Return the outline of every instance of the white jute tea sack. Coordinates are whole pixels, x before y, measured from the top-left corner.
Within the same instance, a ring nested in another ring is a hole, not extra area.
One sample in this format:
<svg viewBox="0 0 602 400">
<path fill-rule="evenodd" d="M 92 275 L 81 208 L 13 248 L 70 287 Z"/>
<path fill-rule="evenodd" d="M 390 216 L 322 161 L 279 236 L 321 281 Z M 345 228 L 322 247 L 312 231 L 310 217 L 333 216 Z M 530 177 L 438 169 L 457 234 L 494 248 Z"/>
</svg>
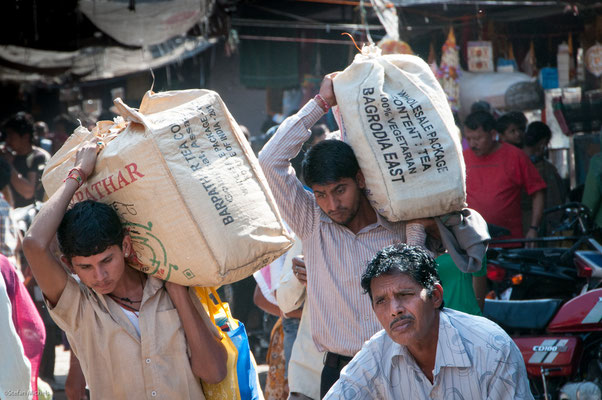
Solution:
<svg viewBox="0 0 602 400">
<path fill-rule="evenodd" d="M 159 278 L 188 286 L 217 286 L 242 280 L 285 253 L 292 245 L 270 190 L 254 154 L 242 132 L 217 93 L 207 90 L 186 90 L 158 93 L 147 92 L 138 111 L 116 99 L 114 103 L 121 116 L 112 121 L 100 121 L 92 131 L 79 127 L 49 162 L 41 179 L 48 196 L 58 189 L 74 164 L 76 153 L 84 141 L 94 138 L 104 144 L 98 156 L 94 172 L 74 195 L 73 202 L 90 199 L 110 204 L 120 214 L 133 240 L 135 256 L 131 261 L 133 267 Z"/>
<path fill-rule="evenodd" d="M 417 56 L 397 54 L 381 56 L 381 50 L 374 45 L 363 46 L 362 53 L 356 55 L 353 63 L 335 77 L 333 83 L 338 107 L 335 111 L 343 139 L 353 148 L 366 181 L 366 194 L 375 209 L 390 221 L 397 221 L 436 216 L 465 208 L 465 170 L 459 134 L 445 94 L 427 63 Z"/>
</svg>

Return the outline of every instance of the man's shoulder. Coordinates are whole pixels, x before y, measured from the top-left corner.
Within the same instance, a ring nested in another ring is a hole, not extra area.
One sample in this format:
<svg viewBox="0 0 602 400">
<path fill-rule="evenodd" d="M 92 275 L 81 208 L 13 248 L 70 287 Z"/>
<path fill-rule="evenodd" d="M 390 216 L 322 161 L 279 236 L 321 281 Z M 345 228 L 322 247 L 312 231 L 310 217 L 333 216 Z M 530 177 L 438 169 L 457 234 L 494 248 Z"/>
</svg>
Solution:
<svg viewBox="0 0 602 400">
<path fill-rule="evenodd" d="M 442 312 L 448 319 L 450 323 L 458 332 L 463 339 L 470 339 L 471 341 L 480 340 L 486 344 L 493 341 L 501 345 L 512 342 L 512 340 L 506 332 L 496 323 L 485 317 L 469 314 L 451 309 L 445 308 Z"/>
<path fill-rule="evenodd" d="M 371 354 L 375 359 L 384 361 L 387 355 L 393 351 L 393 347 L 398 347 L 395 343 L 387 333 L 384 328 L 376 333 L 368 340 L 364 344 L 358 355 L 365 354 Z"/>
</svg>

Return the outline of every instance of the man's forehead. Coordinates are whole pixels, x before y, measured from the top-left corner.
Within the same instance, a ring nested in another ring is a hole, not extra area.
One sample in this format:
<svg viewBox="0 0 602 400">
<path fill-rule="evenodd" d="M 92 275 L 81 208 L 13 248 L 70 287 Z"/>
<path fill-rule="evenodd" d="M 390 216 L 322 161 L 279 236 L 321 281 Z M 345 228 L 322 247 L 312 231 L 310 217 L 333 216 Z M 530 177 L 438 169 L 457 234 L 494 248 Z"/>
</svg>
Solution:
<svg viewBox="0 0 602 400">
<path fill-rule="evenodd" d="M 478 127 L 477 129 L 471 129 L 467 127 L 465 129 L 465 136 L 477 137 L 484 136 L 488 134 L 482 127 Z"/>
<path fill-rule="evenodd" d="M 408 273 L 395 269 L 394 269 L 380 275 L 372 279 L 371 284 L 371 288 L 374 293 L 381 291 L 386 291 L 391 288 L 400 289 L 419 289 L 423 287 Z"/>
<path fill-rule="evenodd" d="M 354 183 L 354 180 L 350 178 L 346 177 L 333 182 L 322 184 L 314 184 L 312 185 L 312 189 L 315 193 L 315 191 L 322 192 L 327 192 L 334 189 L 339 186 L 342 185 L 346 185 Z"/>
</svg>

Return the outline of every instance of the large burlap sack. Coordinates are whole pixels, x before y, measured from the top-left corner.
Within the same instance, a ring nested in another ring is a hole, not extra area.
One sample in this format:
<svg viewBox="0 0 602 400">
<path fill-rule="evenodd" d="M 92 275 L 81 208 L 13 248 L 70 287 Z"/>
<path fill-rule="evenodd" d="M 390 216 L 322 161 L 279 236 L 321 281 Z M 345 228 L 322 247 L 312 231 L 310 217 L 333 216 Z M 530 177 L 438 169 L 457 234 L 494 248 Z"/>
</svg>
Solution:
<svg viewBox="0 0 602 400">
<path fill-rule="evenodd" d="M 95 136 L 106 144 L 99 154 L 94 172 L 74 195 L 73 202 L 91 199 L 111 204 L 122 217 L 132 237 L 137 260 L 134 267 L 162 279 L 189 286 L 216 286 L 241 280 L 282 255 L 292 244 L 258 162 L 243 134 L 217 93 L 206 90 L 187 90 L 159 93 L 147 92 L 138 111 L 129 107 L 117 98 L 114 103 L 121 116 L 115 122 L 101 121 L 92 132 L 82 127 L 78 128 L 47 165 L 41 180 L 49 196 L 56 191 L 74 163 L 75 155 L 82 142 Z"/>
<path fill-rule="evenodd" d="M 356 55 L 353 63 L 335 77 L 333 82 L 338 108 L 335 112 L 343 138 L 353 148 L 366 181 L 366 195 L 377 211 L 391 221 L 396 221 L 435 216 L 461 210 L 465 205 L 465 169 L 458 130 L 444 92 L 426 62 L 417 56 L 403 54 L 381 55 L 381 50 L 373 45 L 363 47 L 361 54 Z"/>
</svg>

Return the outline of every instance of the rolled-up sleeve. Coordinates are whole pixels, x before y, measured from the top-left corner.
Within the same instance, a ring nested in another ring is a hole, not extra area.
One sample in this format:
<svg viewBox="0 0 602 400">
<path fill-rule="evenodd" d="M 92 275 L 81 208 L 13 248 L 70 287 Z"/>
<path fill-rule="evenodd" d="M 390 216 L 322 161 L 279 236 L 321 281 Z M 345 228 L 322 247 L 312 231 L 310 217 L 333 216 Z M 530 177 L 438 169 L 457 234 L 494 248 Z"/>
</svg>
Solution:
<svg viewBox="0 0 602 400">
<path fill-rule="evenodd" d="M 309 129 L 323 116 L 323 111 L 314 100 L 310 100 L 298 113 L 287 118 L 279 127 L 274 135 L 259 153 L 259 161 L 275 199 L 284 219 L 299 237 L 304 238 L 312 231 L 314 222 L 315 201 L 312 194 L 305 189 L 297 177 L 290 161 L 297 156 L 303 145 L 311 135 Z"/>
</svg>

